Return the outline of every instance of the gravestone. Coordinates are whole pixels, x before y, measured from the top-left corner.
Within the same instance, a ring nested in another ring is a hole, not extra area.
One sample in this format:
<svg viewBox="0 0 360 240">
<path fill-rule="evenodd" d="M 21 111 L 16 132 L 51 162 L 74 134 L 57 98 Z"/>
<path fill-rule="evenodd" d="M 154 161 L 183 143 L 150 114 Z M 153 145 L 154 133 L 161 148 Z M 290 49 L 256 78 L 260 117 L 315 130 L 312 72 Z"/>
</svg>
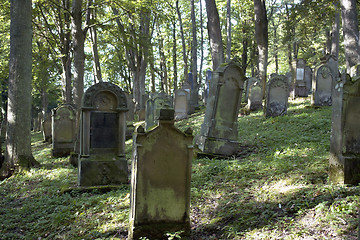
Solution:
<svg viewBox="0 0 360 240">
<path fill-rule="evenodd" d="M 128 183 L 128 168 L 125 156 L 126 111 L 128 111 L 127 106 L 126 94 L 117 86 L 108 82 L 101 82 L 90 87 L 84 94 L 82 101 L 81 111 L 80 138 L 80 151 L 78 163 L 78 185 L 83 186 L 114 185 Z"/>
<path fill-rule="evenodd" d="M 313 80 L 313 88 L 311 97 L 311 101 L 312 105 L 317 106 L 331 106 L 332 102 L 332 90 L 333 78 L 331 70 L 326 64 L 322 64 L 315 69 Z"/>
<path fill-rule="evenodd" d="M 308 95 L 310 95 L 312 92 L 312 85 L 313 73 L 312 69 L 308 66 L 306 66 L 305 69 L 304 78 L 307 94 Z"/>
<path fill-rule="evenodd" d="M 70 155 L 70 153 L 74 151 L 74 147 L 76 136 L 76 110 L 72 105 L 66 104 L 58 107 L 52 110 L 52 156 L 57 157 L 61 157 L 65 156 Z"/>
<path fill-rule="evenodd" d="M 305 74 L 306 62 L 302 59 L 297 59 L 296 64 L 295 83 L 295 96 L 298 97 L 306 97 L 308 96 L 308 92 L 305 79 Z M 311 77 L 310 80 L 311 82 Z"/>
<path fill-rule="evenodd" d="M 246 89 L 245 96 L 245 102 L 248 102 L 249 96 L 250 86 L 251 86 L 256 82 L 260 82 L 260 80 L 259 79 L 255 77 L 250 77 L 252 78 L 248 78 L 245 82 Z"/>
<path fill-rule="evenodd" d="M 215 71 L 213 73 L 213 78 L 210 84 L 210 92 L 207 103 L 204 121 L 201 127 L 200 135 L 197 137 L 196 142 L 199 148 L 204 154 L 217 155 L 223 155 L 228 156 L 234 154 L 238 149 L 238 129 L 238 116 L 241 103 L 241 98 L 245 79 L 239 64 L 234 61 L 230 61 L 230 62 L 221 66 Z"/>
<path fill-rule="evenodd" d="M 269 80 L 267 87 L 264 112 L 266 117 L 273 117 L 285 115 L 287 112 L 289 92 L 288 87 L 289 89 L 288 82 L 285 76 L 279 75 L 277 75 Z"/>
<path fill-rule="evenodd" d="M 157 127 L 146 133 L 141 125 L 137 129 L 134 136 L 131 189 L 129 232 L 128 240 L 136 240 L 141 238 L 152 239 L 168 239 L 166 233 L 170 233 L 182 231 L 182 238 L 190 235 L 190 201 L 192 153 L 193 149 L 192 143 L 193 137 L 190 129 L 184 133 L 174 127 L 174 109 L 161 109 L 158 118 L 158 123 Z"/>
<path fill-rule="evenodd" d="M 135 104 L 133 100 L 133 95 L 131 94 L 126 93 L 127 101 L 127 105 L 129 110 L 128 111 L 126 114 L 126 117 L 127 121 L 134 121 L 134 114 L 135 108 Z"/>
<path fill-rule="evenodd" d="M 172 98 L 167 95 L 164 93 L 155 93 L 150 96 L 146 103 L 145 128 L 147 130 L 148 130 L 158 124 L 158 119 L 160 111 L 160 109 L 165 108 L 172 108 Z"/>
<path fill-rule="evenodd" d="M 174 100 L 175 118 L 177 120 L 184 119 L 188 117 L 189 107 L 189 93 L 186 91 L 182 89 L 179 89 L 174 92 L 175 97 Z"/>
<path fill-rule="evenodd" d="M 330 165 L 329 172 L 329 180 L 334 183 L 357 185 L 360 183 L 360 126 L 360 77 L 354 77 L 352 80 L 349 75 L 343 74 L 341 78 L 334 84 L 332 97 L 333 101 L 332 108 L 332 129 L 331 134 L 330 157 L 329 161 Z"/>
<path fill-rule="evenodd" d="M 255 111 L 262 108 L 262 88 L 260 82 L 261 81 L 255 81 L 249 87 L 248 106 L 249 110 L 251 111 Z"/>
<path fill-rule="evenodd" d="M 51 115 L 50 113 L 46 113 L 44 117 L 42 122 L 42 126 L 43 138 L 44 142 L 48 142 L 51 143 L 52 139 L 52 122 Z"/>
</svg>

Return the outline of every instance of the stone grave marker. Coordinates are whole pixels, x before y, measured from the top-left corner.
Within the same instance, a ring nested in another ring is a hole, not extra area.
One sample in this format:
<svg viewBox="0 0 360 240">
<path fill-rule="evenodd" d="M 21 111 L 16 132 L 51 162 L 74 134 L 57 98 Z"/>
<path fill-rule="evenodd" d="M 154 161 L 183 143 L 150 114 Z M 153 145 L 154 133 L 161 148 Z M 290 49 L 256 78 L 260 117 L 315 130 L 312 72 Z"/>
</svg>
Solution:
<svg viewBox="0 0 360 240">
<path fill-rule="evenodd" d="M 230 61 L 230 62 L 221 66 L 215 71 L 213 73 L 213 78 L 210 84 L 210 92 L 207 103 L 205 115 L 199 136 L 197 136 L 196 142 L 199 148 L 204 154 L 215 155 L 223 155 L 228 156 L 234 154 L 238 149 L 238 133 L 237 129 L 238 125 L 238 116 L 241 103 L 241 98 L 245 80 L 240 67 L 235 61 Z"/>
<path fill-rule="evenodd" d="M 175 118 L 176 120 L 185 119 L 188 117 L 189 107 L 189 93 L 186 91 L 182 89 L 179 89 L 174 92 L 175 97 L 174 100 Z"/>
<path fill-rule="evenodd" d="M 116 85 L 108 82 L 101 82 L 90 87 L 85 93 L 83 97 L 81 110 L 80 139 L 80 151 L 78 163 L 78 185 L 83 186 L 114 185 L 123 184 L 128 182 L 128 168 L 125 156 L 126 112 L 127 110 L 127 101 L 125 93 Z"/>
<path fill-rule="evenodd" d="M 139 239 L 142 237 L 149 239 L 167 239 L 166 233 L 170 233 L 182 231 L 182 238 L 190 235 L 190 193 L 192 154 L 193 149 L 192 142 L 192 131 L 188 129 L 184 134 L 174 126 L 174 109 L 160 109 L 158 117 L 158 126 L 149 131 L 145 132 L 142 126 L 138 127 L 134 135 L 133 155 L 131 185 L 130 210 L 129 233 L 128 239 Z"/>
<path fill-rule="evenodd" d="M 305 75 L 306 62 L 302 59 L 297 59 L 296 63 L 295 86 L 295 96 L 298 97 L 307 97 L 308 95 L 308 91 L 306 86 Z M 311 77 L 310 80 L 311 82 Z"/>
<path fill-rule="evenodd" d="M 145 129 L 148 130 L 153 127 L 157 125 L 158 121 L 158 117 L 160 112 L 160 109 L 165 108 L 172 108 L 172 98 L 167 95 L 164 93 L 155 93 L 150 96 L 146 103 L 146 108 L 145 125 Z"/>
<path fill-rule="evenodd" d="M 308 95 L 310 95 L 312 92 L 312 85 L 313 73 L 312 69 L 308 66 L 306 66 L 305 69 L 304 78 L 307 94 Z"/>
<path fill-rule="evenodd" d="M 251 111 L 255 111 L 262 108 L 262 88 L 260 82 L 261 81 L 255 81 L 249 87 L 248 106 L 249 110 Z"/>
<path fill-rule="evenodd" d="M 251 86 L 256 82 L 260 82 L 260 80 L 259 79 L 255 77 L 250 77 L 252 78 L 248 78 L 245 82 L 246 89 L 245 96 L 245 102 L 248 102 L 249 96 L 250 86 Z"/>
<path fill-rule="evenodd" d="M 311 97 L 311 101 L 312 105 L 319 106 L 331 106 L 332 104 L 332 96 L 331 98 L 332 92 L 333 76 L 330 67 L 325 64 L 322 64 L 316 68 L 313 79 L 313 88 Z"/>
<path fill-rule="evenodd" d="M 42 124 L 42 129 L 44 142 L 48 142 L 51 143 L 52 139 L 52 122 L 51 115 L 50 113 L 46 113 L 43 119 Z"/>
<path fill-rule="evenodd" d="M 52 110 L 52 156 L 57 157 L 61 157 L 65 156 L 70 155 L 70 153 L 74 151 L 74 145 L 76 137 L 76 110 L 72 105 L 68 104 L 64 104 Z"/>
<path fill-rule="evenodd" d="M 334 84 L 332 97 L 333 101 L 332 108 L 332 125 L 330 151 L 330 157 L 329 161 L 330 165 L 329 172 L 329 181 L 336 184 L 345 184 L 358 185 L 360 182 L 360 130 L 360 78 L 359 76 L 351 78 L 348 74 L 343 74 L 341 78 Z"/>
<path fill-rule="evenodd" d="M 265 105 L 264 112 L 266 117 L 273 117 L 285 115 L 287 112 L 288 103 L 289 89 L 288 82 L 285 76 L 279 75 L 277 75 L 271 79 L 268 83 L 267 87 Z"/>
</svg>

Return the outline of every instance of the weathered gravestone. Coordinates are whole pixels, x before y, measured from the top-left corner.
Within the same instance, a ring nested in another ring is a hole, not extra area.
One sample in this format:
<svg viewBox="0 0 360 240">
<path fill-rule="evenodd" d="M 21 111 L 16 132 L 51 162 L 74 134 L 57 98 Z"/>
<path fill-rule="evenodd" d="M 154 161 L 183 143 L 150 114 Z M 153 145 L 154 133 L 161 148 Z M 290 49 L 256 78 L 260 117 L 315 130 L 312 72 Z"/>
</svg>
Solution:
<svg viewBox="0 0 360 240">
<path fill-rule="evenodd" d="M 74 149 L 74 145 L 76 137 L 76 111 L 74 107 L 68 104 L 64 104 L 52 110 L 52 155 L 55 157 L 60 157 L 69 155 Z"/>
<path fill-rule="evenodd" d="M 149 239 L 168 239 L 165 233 L 172 233 L 182 231 L 182 239 L 190 234 L 190 192 L 191 174 L 192 154 L 193 148 L 192 143 L 193 137 L 190 129 L 184 133 L 174 127 L 174 109 L 161 109 L 158 118 L 158 126 L 147 133 L 141 126 L 137 128 L 134 138 L 131 189 L 130 208 L 129 235 L 128 239 L 139 239 L 142 237 Z"/>
<path fill-rule="evenodd" d="M 348 75 L 343 74 L 339 81 L 335 82 L 333 90 L 332 119 L 331 143 L 330 148 L 330 159 L 329 180 L 334 183 L 349 184 L 356 185 L 360 183 L 360 120 L 360 78 L 355 76 L 352 80 Z"/>
<path fill-rule="evenodd" d="M 148 130 L 158 124 L 158 119 L 160 111 L 160 109 L 165 108 L 172 108 L 172 98 L 167 95 L 164 93 L 155 93 L 150 96 L 150 97 L 146 102 L 146 106 L 145 125 L 145 129 Z"/>
<path fill-rule="evenodd" d="M 250 111 L 255 111 L 262 108 L 262 88 L 260 82 L 261 81 L 256 81 L 251 85 L 249 87 L 248 106 Z"/>
<path fill-rule="evenodd" d="M 51 115 L 50 113 L 46 113 L 43 119 L 42 124 L 42 129 L 44 142 L 49 142 L 49 144 L 52 140 L 52 122 Z"/>
<path fill-rule="evenodd" d="M 295 74 L 295 97 L 306 97 L 308 96 L 308 92 L 305 80 L 305 74 L 306 62 L 302 59 L 299 59 L 295 60 L 296 67 Z M 311 82 L 311 77 L 310 80 Z"/>
<path fill-rule="evenodd" d="M 188 116 L 190 102 L 189 101 L 189 93 L 186 91 L 182 89 L 179 89 L 174 92 L 174 100 L 175 118 L 176 120 L 183 119 L 187 118 Z"/>
<path fill-rule="evenodd" d="M 289 92 L 288 88 L 288 82 L 285 76 L 279 75 L 277 75 L 270 79 L 270 80 L 267 86 L 267 87 L 264 112 L 266 117 L 273 117 L 285 115 L 287 113 L 288 101 Z"/>
<path fill-rule="evenodd" d="M 311 94 L 312 90 L 312 85 L 313 73 L 312 69 L 308 66 L 306 66 L 305 69 L 304 77 L 305 85 L 307 93 L 307 95 Z"/>
<path fill-rule="evenodd" d="M 235 61 L 232 61 L 227 64 L 220 66 L 217 70 L 213 72 L 213 78 L 210 84 L 210 92 L 207 103 L 204 121 L 201 127 L 200 135 L 197 136 L 196 143 L 201 151 L 206 154 L 223 155 L 228 156 L 234 154 L 238 149 L 238 128 L 238 117 L 241 100 L 242 92 L 244 88 L 244 76 L 240 67 Z"/>
<path fill-rule="evenodd" d="M 127 121 L 134 121 L 134 114 L 135 108 L 135 104 L 133 100 L 133 95 L 131 94 L 126 94 L 127 100 L 127 105 L 129 110 L 128 111 L 126 114 L 126 117 Z"/>
<path fill-rule="evenodd" d="M 83 186 L 112 185 L 128 183 L 128 168 L 125 156 L 126 111 L 128 111 L 127 106 L 126 94 L 117 86 L 108 82 L 101 82 L 90 87 L 85 93 L 82 100 L 80 134 L 80 151 L 78 163 L 78 185 Z"/>
<path fill-rule="evenodd" d="M 313 78 L 313 85 L 312 83 L 313 88 L 311 97 L 311 101 L 312 105 L 319 106 L 331 106 L 332 102 L 332 90 L 333 78 L 331 70 L 326 64 L 322 64 L 316 68 Z"/>
<path fill-rule="evenodd" d="M 248 102 L 249 97 L 250 87 L 251 86 L 256 82 L 260 82 L 260 80 L 259 79 L 255 77 L 253 77 L 246 79 L 246 81 L 244 83 L 246 87 L 245 98 L 245 102 Z"/>
</svg>

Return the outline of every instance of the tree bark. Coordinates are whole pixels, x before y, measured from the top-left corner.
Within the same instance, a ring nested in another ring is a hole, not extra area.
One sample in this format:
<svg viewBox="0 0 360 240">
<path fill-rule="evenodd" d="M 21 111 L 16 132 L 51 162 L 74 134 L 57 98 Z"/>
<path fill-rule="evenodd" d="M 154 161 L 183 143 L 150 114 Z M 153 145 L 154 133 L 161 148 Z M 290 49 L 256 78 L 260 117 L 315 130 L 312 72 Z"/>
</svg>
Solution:
<svg viewBox="0 0 360 240">
<path fill-rule="evenodd" d="M 177 63 L 177 46 L 176 29 L 176 22 L 174 18 L 173 27 L 173 85 L 174 93 L 177 90 L 178 86 L 178 81 Z"/>
<path fill-rule="evenodd" d="M 37 164 L 31 152 L 31 97 L 32 63 L 32 1 L 26 0 L 10 0 L 10 14 L 11 18 L 10 33 L 10 48 L 9 71 L 8 101 L 7 118 L 6 147 L 5 160 L 0 171 L 0 177 L 5 178 L 11 176 L 17 167 L 29 168 Z"/>
<path fill-rule="evenodd" d="M 332 26 L 331 37 L 331 55 L 335 57 L 336 60 L 338 60 L 339 50 L 339 45 L 340 19 L 339 7 L 338 4 L 334 4 L 335 6 L 335 17 L 334 22 Z"/>
<path fill-rule="evenodd" d="M 94 83 L 103 82 L 101 71 L 101 67 L 99 57 L 98 51 L 97 36 L 97 30 L 95 25 L 90 28 L 90 35 L 92 51 L 93 61 L 94 81 Z M 94 21 L 96 18 L 96 16 L 95 9 L 93 9 L 92 8 L 90 16 L 94 23 Z"/>
<path fill-rule="evenodd" d="M 209 34 L 211 53 L 213 66 L 213 70 L 216 70 L 224 61 L 224 52 L 221 33 L 220 23 L 218 11 L 216 5 L 215 0 L 206 0 L 206 6 L 208 22 L 207 26 L 208 30 L 208 36 Z"/>
<path fill-rule="evenodd" d="M 231 58 L 231 0 L 227 0 L 227 17 L 226 15 L 227 23 L 227 46 L 226 57 L 226 61 L 229 62 Z"/>
<path fill-rule="evenodd" d="M 254 0 L 255 23 L 255 37 L 257 42 L 259 62 L 259 78 L 262 84 L 262 92 L 263 98 L 265 97 L 266 81 L 267 72 L 268 50 L 268 23 L 266 9 L 265 4 L 265 0 Z"/>
<path fill-rule="evenodd" d="M 187 81 L 188 73 L 188 61 L 187 57 L 186 46 L 184 34 L 182 20 L 179 5 L 179 0 L 177 0 L 176 3 L 176 8 L 179 20 L 180 30 L 181 37 L 182 43 L 182 49 L 184 65 L 184 70 L 183 77 L 184 81 Z"/>
<path fill-rule="evenodd" d="M 191 55 L 191 66 L 193 77 L 193 88 L 191 89 L 190 98 L 191 105 L 197 108 L 199 107 L 198 100 L 198 82 L 197 77 L 198 79 L 197 68 L 197 32 L 195 12 L 195 5 L 194 0 L 191 0 L 191 14 L 192 30 L 192 34 Z"/>
<path fill-rule="evenodd" d="M 346 63 L 347 69 L 347 73 L 351 74 L 351 67 L 355 66 L 355 65 L 359 64 L 360 60 L 359 32 L 358 26 L 357 5 L 356 7 L 357 1 L 355 0 L 340 0 L 341 5 L 342 23 L 343 28 L 344 44 Z"/>
</svg>

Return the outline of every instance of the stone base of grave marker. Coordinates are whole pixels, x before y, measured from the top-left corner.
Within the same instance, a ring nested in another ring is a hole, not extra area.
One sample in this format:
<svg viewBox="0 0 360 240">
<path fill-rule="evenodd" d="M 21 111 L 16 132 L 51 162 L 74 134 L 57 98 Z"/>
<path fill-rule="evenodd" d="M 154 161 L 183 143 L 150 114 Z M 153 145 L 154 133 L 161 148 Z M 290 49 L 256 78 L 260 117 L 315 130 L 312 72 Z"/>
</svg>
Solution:
<svg viewBox="0 0 360 240">
<path fill-rule="evenodd" d="M 230 156 L 235 154 L 239 149 L 239 142 L 226 139 L 212 138 L 213 137 L 198 136 L 196 139 L 196 143 L 199 149 L 206 155 L 215 156 L 219 155 L 226 156 Z"/>
<path fill-rule="evenodd" d="M 101 156 L 94 156 L 94 155 L 87 158 L 83 157 L 79 159 L 79 166 L 78 173 L 79 171 L 78 180 L 78 184 L 81 186 L 89 186 L 112 185 L 117 185 L 121 184 L 128 183 L 128 168 L 127 161 L 122 159 L 113 159 L 115 155 Z"/>
</svg>

